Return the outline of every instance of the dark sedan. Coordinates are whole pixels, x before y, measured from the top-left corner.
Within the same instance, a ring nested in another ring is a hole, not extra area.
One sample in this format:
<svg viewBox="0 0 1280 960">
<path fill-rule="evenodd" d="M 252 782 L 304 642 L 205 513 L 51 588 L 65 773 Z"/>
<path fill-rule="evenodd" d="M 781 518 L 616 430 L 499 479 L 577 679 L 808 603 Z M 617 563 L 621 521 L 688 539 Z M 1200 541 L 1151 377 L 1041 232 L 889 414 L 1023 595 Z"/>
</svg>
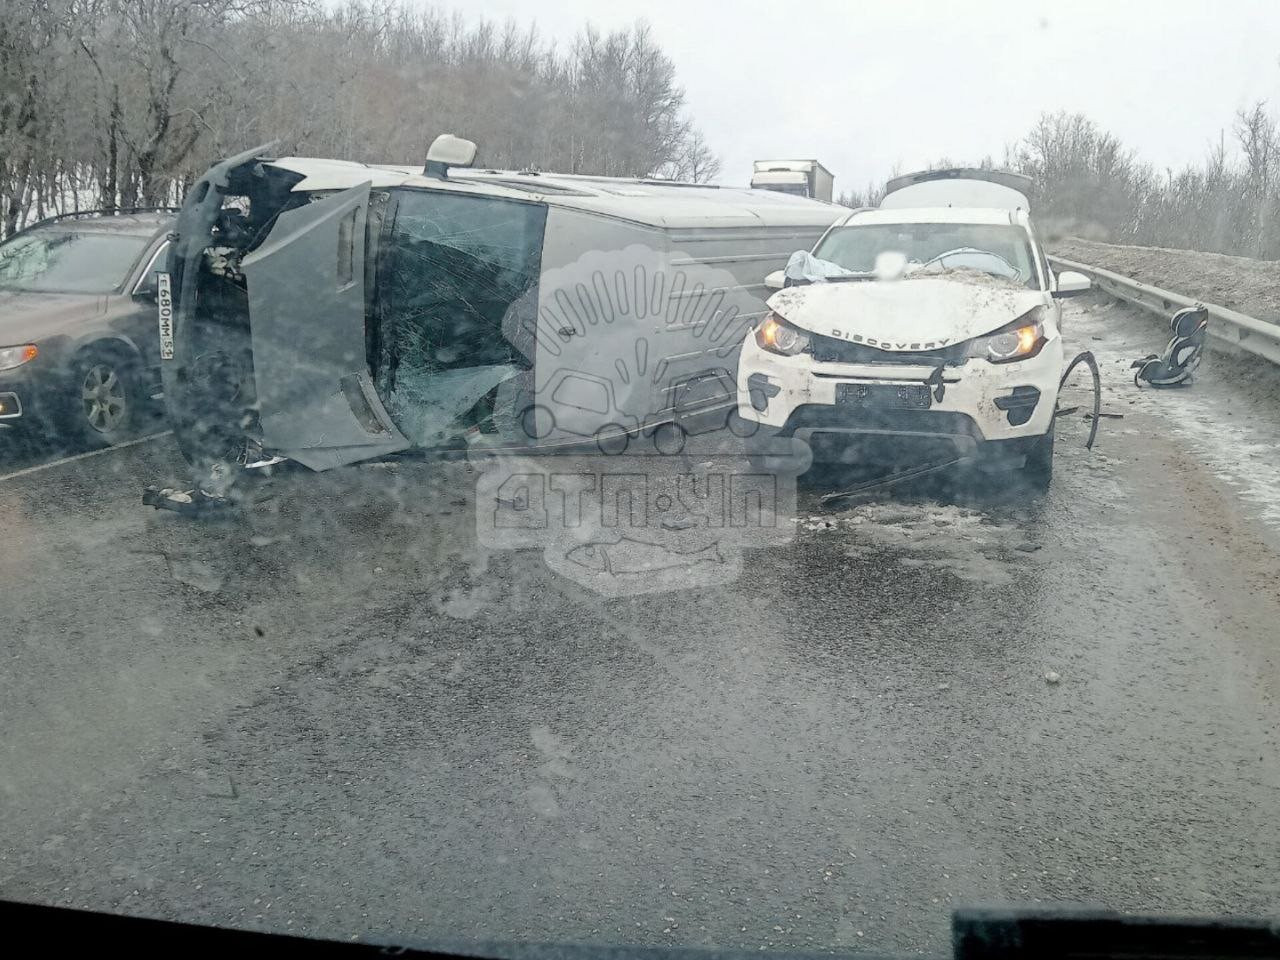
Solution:
<svg viewBox="0 0 1280 960">
<path fill-rule="evenodd" d="M 0 243 L 0 423 L 51 439 L 98 446 L 112 444 L 130 435 L 147 400 L 159 390 L 159 351 L 156 314 L 156 271 L 163 270 L 173 216 L 170 211 L 80 212 L 40 222 Z"/>
</svg>

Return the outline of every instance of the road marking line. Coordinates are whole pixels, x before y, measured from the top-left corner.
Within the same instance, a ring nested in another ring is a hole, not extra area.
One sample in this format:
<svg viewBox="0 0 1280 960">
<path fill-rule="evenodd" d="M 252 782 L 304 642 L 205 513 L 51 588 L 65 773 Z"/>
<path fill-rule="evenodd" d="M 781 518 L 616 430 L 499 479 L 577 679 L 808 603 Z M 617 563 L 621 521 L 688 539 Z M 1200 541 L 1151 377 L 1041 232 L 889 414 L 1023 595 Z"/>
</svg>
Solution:
<svg viewBox="0 0 1280 960">
<path fill-rule="evenodd" d="M 171 435 L 173 431 L 167 430 L 159 433 L 121 443 L 105 448 L 67 457 L 47 463 L 26 468 L 6 474 L 0 475 L 0 483 L 32 474 L 48 469 L 83 460 L 118 450 L 142 444 Z"/>
</svg>

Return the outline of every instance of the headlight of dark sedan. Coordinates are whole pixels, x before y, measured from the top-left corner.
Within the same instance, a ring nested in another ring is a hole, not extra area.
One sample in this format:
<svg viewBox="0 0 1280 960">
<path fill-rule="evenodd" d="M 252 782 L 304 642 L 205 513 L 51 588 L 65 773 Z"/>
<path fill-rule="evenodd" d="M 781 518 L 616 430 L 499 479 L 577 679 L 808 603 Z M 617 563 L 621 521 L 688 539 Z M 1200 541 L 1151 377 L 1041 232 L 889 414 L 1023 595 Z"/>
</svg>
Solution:
<svg viewBox="0 0 1280 960">
<path fill-rule="evenodd" d="M 18 367 L 34 359 L 38 354 L 38 348 L 33 343 L 8 347 L 0 347 L 0 370 L 6 370 Z"/>
</svg>

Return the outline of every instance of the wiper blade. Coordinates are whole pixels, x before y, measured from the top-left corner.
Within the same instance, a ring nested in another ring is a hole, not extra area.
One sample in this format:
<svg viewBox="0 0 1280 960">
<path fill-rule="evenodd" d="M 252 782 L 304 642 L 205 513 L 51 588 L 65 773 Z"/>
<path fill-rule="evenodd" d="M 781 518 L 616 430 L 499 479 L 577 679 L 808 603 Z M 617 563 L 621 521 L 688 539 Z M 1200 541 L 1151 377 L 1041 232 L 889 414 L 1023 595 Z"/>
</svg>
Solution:
<svg viewBox="0 0 1280 960">
<path fill-rule="evenodd" d="M 840 282 L 868 280 L 873 280 L 877 279 L 877 275 L 873 272 L 860 272 L 826 277 L 825 276 L 824 280 L 831 283 Z"/>
</svg>

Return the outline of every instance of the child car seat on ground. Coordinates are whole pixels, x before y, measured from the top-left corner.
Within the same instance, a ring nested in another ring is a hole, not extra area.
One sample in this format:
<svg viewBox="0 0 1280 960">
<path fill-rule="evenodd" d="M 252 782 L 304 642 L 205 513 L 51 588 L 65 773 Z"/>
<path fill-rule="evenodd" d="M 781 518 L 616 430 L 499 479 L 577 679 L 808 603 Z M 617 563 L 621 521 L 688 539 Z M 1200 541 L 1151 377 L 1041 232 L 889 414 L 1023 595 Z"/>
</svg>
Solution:
<svg viewBox="0 0 1280 960">
<path fill-rule="evenodd" d="M 1141 380 L 1158 387 L 1186 384 L 1200 363 L 1207 334 L 1208 312 L 1206 307 L 1199 305 L 1178 310 L 1171 318 L 1170 325 L 1172 336 L 1162 355 L 1151 354 L 1133 362 L 1132 367 L 1136 369 L 1135 385 L 1141 387 Z"/>
</svg>

